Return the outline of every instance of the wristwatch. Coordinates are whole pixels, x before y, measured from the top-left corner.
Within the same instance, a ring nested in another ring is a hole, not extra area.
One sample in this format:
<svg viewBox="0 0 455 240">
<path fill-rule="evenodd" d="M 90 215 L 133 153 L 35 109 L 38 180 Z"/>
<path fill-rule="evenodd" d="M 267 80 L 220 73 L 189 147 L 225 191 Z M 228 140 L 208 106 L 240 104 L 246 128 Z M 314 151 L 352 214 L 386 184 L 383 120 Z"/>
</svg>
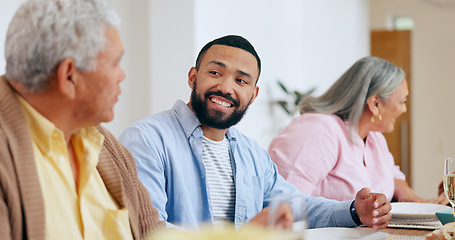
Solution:
<svg viewBox="0 0 455 240">
<path fill-rule="evenodd" d="M 350 208 L 350 213 L 353 220 L 357 226 L 363 225 L 362 224 L 362 222 L 361 222 L 359 217 L 356 212 L 355 205 L 355 200 L 351 203 Z"/>
</svg>

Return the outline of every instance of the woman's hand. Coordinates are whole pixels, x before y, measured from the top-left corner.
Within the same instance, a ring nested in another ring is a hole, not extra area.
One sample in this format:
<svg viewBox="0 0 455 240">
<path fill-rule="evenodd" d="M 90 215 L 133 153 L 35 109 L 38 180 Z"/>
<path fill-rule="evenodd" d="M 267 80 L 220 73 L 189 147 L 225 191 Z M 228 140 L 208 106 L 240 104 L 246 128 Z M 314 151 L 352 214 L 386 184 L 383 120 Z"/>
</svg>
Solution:
<svg viewBox="0 0 455 240">
<path fill-rule="evenodd" d="M 401 179 L 395 179 L 395 187 L 394 198 L 396 198 L 398 202 L 429 202 L 419 196 L 411 189 L 406 181 Z"/>
<path fill-rule="evenodd" d="M 438 197 L 435 198 L 429 201 L 430 203 L 434 203 L 446 205 L 450 203 L 449 202 L 444 192 L 443 184 L 442 180 L 438 187 Z"/>
<path fill-rule="evenodd" d="M 440 194 L 439 195 L 439 196 L 435 198 L 430 200 L 429 202 L 432 203 L 441 204 L 445 205 L 449 204 L 449 202 L 445 194 L 446 193 L 442 193 Z"/>
</svg>

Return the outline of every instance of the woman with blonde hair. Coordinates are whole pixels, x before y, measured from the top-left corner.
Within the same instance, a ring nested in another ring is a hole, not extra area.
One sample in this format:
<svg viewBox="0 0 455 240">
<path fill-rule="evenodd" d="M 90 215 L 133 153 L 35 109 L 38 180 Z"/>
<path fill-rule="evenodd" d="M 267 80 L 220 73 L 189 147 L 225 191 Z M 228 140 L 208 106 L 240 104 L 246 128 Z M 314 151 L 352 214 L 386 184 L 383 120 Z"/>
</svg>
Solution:
<svg viewBox="0 0 455 240">
<path fill-rule="evenodd" d="M 359 60 L 351 67 L 320 97 L 306 97 L 300 102 L 301 115 L 292 121 L 272 142 L 269 148 L 269 153 L 273 161 L 277 164 L 280 174 L 297 187 L 301 192 L 343 201 L 353 198 L 358 190 L 364 187 L 369 187 L 373 191 L 385 194 L 390 202 L 393 198 L 399 201 L 425 202 L 424 198 L 418 197 L 405 181 L 405 176 L 395 164 L 393 157 L 388 148 L 386 140 L 382 133 L 393 131 L 396 118 L 406 111 L 406 101 L 409 94 L 404 71 L 388 61 L 375 57 L 368 56 Z"/>
</svg>

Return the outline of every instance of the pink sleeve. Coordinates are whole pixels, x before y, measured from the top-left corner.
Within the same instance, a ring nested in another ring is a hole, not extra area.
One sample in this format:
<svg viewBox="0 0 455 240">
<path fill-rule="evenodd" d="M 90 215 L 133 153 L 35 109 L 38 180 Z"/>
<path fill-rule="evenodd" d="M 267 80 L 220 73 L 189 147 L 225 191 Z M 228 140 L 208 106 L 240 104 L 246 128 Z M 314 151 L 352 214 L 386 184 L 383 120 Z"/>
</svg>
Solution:
<svg viewBox="0 0 455 240">
<path fill-rule="evenodd" d="M 271 158 L 277 165 L 280 174 L 288 181 L 294 184 L 301 192 L 313 195 L 317 194 L 315 188 L 327 175 L 333 168 L 337 162 L 338 151 L 339 147 L 337 143 L 337 139 L 334 135 L 334 126 L 338 128 L 338 124 L 329 122 L 334 118 L 329 115 L 317 114 L 303 114 L 292 121 L 278 136 L 273 139 L 269 148 L 269 153 Z"/>
<path fill-rule="evenodd" d="M 395 165 L 394 168 L 394 178 L 397 179 L 406 180 L 406 178 L 405 174 L 401 171 L 399 166 L 397 165 Z"/>
</svg>

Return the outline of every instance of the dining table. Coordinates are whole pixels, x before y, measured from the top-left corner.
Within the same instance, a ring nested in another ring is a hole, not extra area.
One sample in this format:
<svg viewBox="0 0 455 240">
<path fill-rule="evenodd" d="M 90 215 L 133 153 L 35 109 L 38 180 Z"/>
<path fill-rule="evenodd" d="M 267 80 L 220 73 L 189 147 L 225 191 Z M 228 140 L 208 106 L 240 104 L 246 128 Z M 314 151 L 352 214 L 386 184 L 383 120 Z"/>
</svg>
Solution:
<svg viewBox="0 0 455 240">
<path fill-rule="evenodd" d="M 425 236 L 437 229 L 443 226 L 439 220 L 437 214 L 442 211 L 442 212 L 451 210 L 451 208 L 447 206 L 438 204 L 428 203 L 406 202 L 393 202 L 391 212 L 392 218 L 387 228 L 379 230 L 378 231 L 386 233 L 390 235 L 392 240 L 399 239 L 426 239 Z"/>
<path fill-rule="evenodd" d="M 393 237 L 389 239 L 393 240 L 397 239 L 407 239 L 411 240 L 416 239 L 414 240 L 421 239 L 425 239 L 425 236 L 433 231 L 433 230 L 422 229 L 408 228 L 393 228 L 387 227 L 387 228 L 379 230 L 378 231 L 387 233 Z M 358 227 L 361 228 L 367 228 L 365 227 Z"/>
</svg>

